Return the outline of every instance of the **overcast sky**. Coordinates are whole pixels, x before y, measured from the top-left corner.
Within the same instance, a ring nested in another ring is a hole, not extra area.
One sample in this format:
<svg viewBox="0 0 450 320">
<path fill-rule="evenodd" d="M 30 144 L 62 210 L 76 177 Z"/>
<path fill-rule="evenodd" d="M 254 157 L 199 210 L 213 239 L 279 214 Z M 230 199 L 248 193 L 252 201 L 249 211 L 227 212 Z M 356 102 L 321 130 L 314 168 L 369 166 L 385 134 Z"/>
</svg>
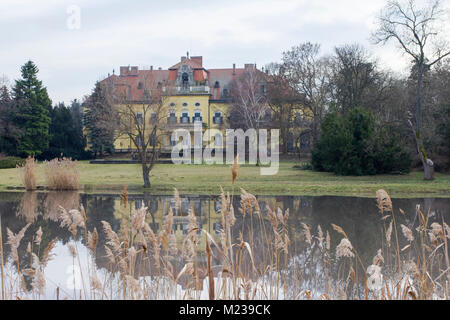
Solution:
<svg viewBox="0 0 450 320">
<path fill-rule="evenodd" d="M 165 69 L 178 62 L 181 56 L 189 50 L 190 55 L 202 55 L 205 68 L 220 68 L 231 67 L 234 62 L 239 67 L 246 63 L 256 63 L 259 68 L 268 63 L 280 60 L 283 51 L 303 42 L 308 41 L 320 43 L 325 54 L 331 52 L 334 46 L 357 42 L 367 47 L 384 66 L 400 72 L 406 69 L 408 61 L 393 45 L 382 47 L 372 45 L 369 40 L 370 34 L 375 27 L 375 17 L 384 5 L 386 0 L 363 1 L 359 0 L 237 0 L 205 1 L 198 0 L 182 1 L 166 0 L 162 1 L 74 0 L 0 0 L 0 75 L 9 78 L 11 85 L 20 75 L 20 66 L 30 59 L 36 63 L 40 70 L 39 76 L 47 88 L 53 103 L 61 101 L 67 102 L 90 93 L 96 81 L 103 78 L 114 69 L 118 72 L 120 65 L 132 65 L 161 67 Z M 74 5 L 80 9 L 80 24 L 78 29 L 74 13 L 70 7 Z"/>
</svg>

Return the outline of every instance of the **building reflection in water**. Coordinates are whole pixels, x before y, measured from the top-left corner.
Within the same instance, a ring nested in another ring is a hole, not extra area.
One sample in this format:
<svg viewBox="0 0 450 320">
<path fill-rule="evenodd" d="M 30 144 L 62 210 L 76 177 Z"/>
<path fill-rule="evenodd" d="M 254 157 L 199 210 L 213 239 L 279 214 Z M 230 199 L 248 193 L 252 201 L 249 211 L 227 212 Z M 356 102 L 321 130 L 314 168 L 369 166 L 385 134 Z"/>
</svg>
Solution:
<svg viewBox="0 0 450 320">
<path fill-rule="evenodd" d="M 26 256 L 26 245 L 32 243 L 35 232 L 41 227 L 45 234 L 41 246 L 45 247 L 51 239 L 57 238 L 64 244 L 72 240 L 85 242 L 84 235 L 80 231 L 75 240 L 66 228 L 61 228 L 58 219 L 59 205 L 69 210 L 77 208 L 82 204 L 86 210 L 88 231 L 96 228 L 99 232 L 98 248 L 95 259 L 98 268 L 109 268 L 104 248 L 106 241 L 101 220 L 109 222 L 115 232 L 119 230 L 122 219 L 127 219 L 130 215 L 132 208 L 138 209 L 144 206 L 148 208 L 147 221 L 154 232 L 158 232 L 162 226 L 164 217 L 172 207 L 174 215 L 173 230 L 180 245 L 187 233 L 188 213 L 192 207 L 196 216 L 200 241 L 198 250 L 203 251 L 205 247 L 205 236 L 202 230 L 206 230 L 219 241 L 219 232 L 222 228 L 220 196 L 181 195 L 181 208 L 178 209 L 173 196 L 141 194 L 128 196 L 129 204 L 125 207 L 119 194 L 92 195 L 75 192 L 52 192 L 46 193 L 26 192 L 24 193 L 0 193 L 0 213 L 2 217 L 2 227 L 3 243 L 7 242 L 6 227 L 16 232 L 27 223 L 32 223 L 19 248 L 19 256 Z M 341 226 L 348 235 L 364 263 L 368 265 L 381 246 L 380 239 L 381 230 L 380 217 L 374 198 L 341 197 L 325 196 L 314 197 L 308 196 L 260 196 L 256 198 L 260 204 L 262 217 L 267 217 L 267 206 L 284 210 L 289 209 L 288 229 L 291 241 L 289 256 L 298 256 L 299 261 L 304 261 L 301 255 L 306 251 L 306 244 L 304 240 L 302 223 L 306 223 L 315 235 L 319 224 L 324 232 L 328 230 L 332 236 L 332 249 L 339 243 L 340 237 L 332 232 L 331 223 Z M 430 199 L 393 199 L 393 205 L 396 211 L 400 208 L 407 212 L 406 216 L 397 215 L 397 224 L 412 225 L 415 221 L 415 209 L 417 204 L 421 205 L 423 212 L 430 212 L 430 223 L 444 220 L 449 221 L 450 199 L 431 198 Z M 240 232 L 257 240 L 262 237 L 260 226 L 256 225 L 249 231 L 251 216 L 244 217 L 238 212 L 240 197 L 234 196 L 233 204 L 235 208 L 236 222 L 233 229 L 233 236 L 237 242 Z M 255 241 L 254 256 L 257 264 L 263 255 L 263 242 Z M 213 258 L 214 274 L 220 271 L 220 257 L 216 253 Z M 183 267 L 184 263 L 180 255 L 173 263 L 176 273 Z M 21 270 L 29 267 L 29 259 L 21 259 Z M 5 256 L 9 256 L 10 249 L 8 245 L 3 247 Z M 148 270 L 135 270 L 140 275 L 147 275 Z M 206 272 L 200 270 L 200 274 L 206 277 Z M 269 224 L 269 220 L 265 218 L 265 223 Z"/>
</svg>

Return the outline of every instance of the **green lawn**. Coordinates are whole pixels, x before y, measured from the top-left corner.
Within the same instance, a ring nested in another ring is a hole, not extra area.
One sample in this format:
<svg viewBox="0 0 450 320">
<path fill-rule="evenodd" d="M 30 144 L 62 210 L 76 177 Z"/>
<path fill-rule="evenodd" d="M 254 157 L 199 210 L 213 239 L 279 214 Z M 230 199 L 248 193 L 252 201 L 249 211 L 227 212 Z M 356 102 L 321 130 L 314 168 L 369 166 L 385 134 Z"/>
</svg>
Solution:
<svg viewBox="0 0 450 320">
<path fill-rule="evenodd" d="M 373 197 L 376 190 L 383 188 L 393 196 L 399 197 L 418 196 L 450 197 L 450 175 L 436 173 L 434 181 L 424 181 L 422 172 L 413 172 L 407 175 L 385 175 L 354 177 L 343 177 L 328 173 L 324 173 L 295 169 L 296 162 L 281 162 L 278 174 L 273 176 L 261 176 L 257 166 L 244 166 L 240 167 L 235 189 L 243 188 L 250 192 L 257 194 L 288 195 L 353 195 Z M 157 164 L 151 174 L 152 187 L 148 191 L 152 193 L 171 193 L 175 186 L 181 193 L 212 194 L 219 194 L 221 185 L 225 190 L 231 190 L 231 173 L 229 165 L 187 165 Z M 140 167 L 133 164 L 121 165 L 92 164 L 82 161 L 79 165 L 81 177 L 81 182 L 86 192 L 115 192 L 127 185 L 130 192 L 134 191 L 139 192 L 144 191 Z M 1 169 L 0 174 L 0 190 L 11 190 L 11 187 L 20 187 L 21 183 L 18 169 Z M 45 185 L 42 168 L 40 164 L 38 185 Z"/>
</svg>

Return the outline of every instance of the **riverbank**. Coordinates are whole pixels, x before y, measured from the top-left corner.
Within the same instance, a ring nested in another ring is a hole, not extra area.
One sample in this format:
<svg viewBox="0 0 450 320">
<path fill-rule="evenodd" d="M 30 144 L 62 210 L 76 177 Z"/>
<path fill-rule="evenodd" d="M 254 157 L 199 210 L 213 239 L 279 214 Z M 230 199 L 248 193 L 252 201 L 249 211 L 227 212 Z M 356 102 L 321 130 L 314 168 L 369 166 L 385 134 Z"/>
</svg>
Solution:
<svg viewBox="0 0 450 320">
<path fill-rule="evenodd" d="M 241 187 L 252 193 L 262 195 L 328 195 L 365 196 L 372 197 L 377 189 L 384 188 L 391 196 L 402 197 L 430 196 L 435 197 L 450 197 L 450 175 L 437 173 L 435 181 L 423 181 L 423 172 L 414 172 L 404 175 L 386 175 L 351 177 L 337 176 L 333 174 L 299 169 L 294 167 L 299 163 L 293 162 L 281 162 L 278 174 L 271 176 L 260 175 L 260 167 L 244 165 L 239 168 L 239 174 L 234 188 L 237 192 Z M 219 194 L 221 185 L 225 190 L 232 190 L 230 165 L 187 165 L 159 164 L 154 167 L 151 174 L 152 187 L 148 189 L 143 188 L 140 166 L 136 164 L 89 164 L 86 160 L 78 163 L 80 174 L 80 182 L 82 186 L 82 191 L 90 193 L 101 193 L 119 192 L 126 184 L 129 192 L 148 192 L 154 194 L 171 194 L 176 187 L 181 193 L 190 194 Z M 21 190 L 22 185 L 18 169 L 0 169 L 0 191 L 14 191 Z M 38 185 L 45 186 L 42 163 L 38 170 Z"/>
</svg>

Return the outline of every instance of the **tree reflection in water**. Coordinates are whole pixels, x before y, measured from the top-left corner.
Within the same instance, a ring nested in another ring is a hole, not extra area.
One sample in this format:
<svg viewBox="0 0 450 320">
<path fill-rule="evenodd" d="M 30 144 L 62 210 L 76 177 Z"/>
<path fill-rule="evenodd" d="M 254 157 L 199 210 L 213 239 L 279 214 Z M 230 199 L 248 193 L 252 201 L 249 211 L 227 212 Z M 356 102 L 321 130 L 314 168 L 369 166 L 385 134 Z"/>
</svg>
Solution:
<svg viewBox="0 0 450 320">
<path fill-rule="evenodd" d="M 355 264 L 352 271 L 349 264 L 344 261 L 336 264 L 334 250 L 343 237 L 331 228 L 331 223 L 337 224 L 344 229 L 364 266 L 369 266 L 378 250 L 383 247 L 383 224 L 374 198 L 341 197 L 327 196 L 314 197 L 306 196 L 262 196 L 257 198 L 263 219 L 257 223 L 253 214 L 244 215 L 236 209 L 240 207 L 240 196 L 233 196 L 236 221 L 232 230 L 233 243 L 248 242 L 252 244 L 252 253 L 255 265 L 260 266 L 267 262 L 268 257 L 266 232 L 271 229 L 268 217 L 268 207 L 290 211 L 287 226 L 290 241 L 288 258 L 284 260 L 280 257 L 281 275 L 274 273 L 265 281 L 272 281 L 274 277 L 279 277 L 281 286 L 285 289 L 283 298 L 308 298 L 310 290 L 329 293 L 338 280 L 343 286 L 354 276 L 360 280 L 350 294 L 334 287 L 334 298 L 344 294 L 361 297 L 364 290 L 363 276 L 365 272 Z M 41 228 L 43 232 L 41 248 L 45 248 L 53 238 L 58 238 L 58 245 L 76 242 L 86 246 L 86 234 L 78 232 L 75 240 L 67 228 L 61 228 L 58 219 L 60 205 L 68 210 L 79 208 L 82 204 L 86 211 L 86 230 L 98 230 L 99 236 L 94 259 L 96 269 L 107 271 L 116 271 L 108 261 L 105 246 L 107 242 L 101 221 L 109 222 L 113 231 L 120 233 L 121 221 L 129 219 L 131 212 L 144 206 L 148 208 L 146 221 L 155 234 L 163 227 L 163 219 L 172 207 L 174 214 L 172 229 L 180 248 L 188 232 L 188 212 L 190 208 L 194 209 L 200 239 L 197 275 L 202 286 L 207 274 L 204 250 L 205 238 L 204 230 L 211 234 L 217 243 L 221 241 L 219 232 L 222 228 L 221 203 L 219 196 L 181 196 L 181 208 L 178 208 L 172 196 L 158 196 L 146 194 L 128 195 L 129 206 L 123 207 L 120 194 L 94 195 L 72 192 L 52 192 L 46 193 L 26 192 L 21 194 L 0 193 L 0 212 L 2 216 L 2 231 L 5 257 L 10 257 L 6 227 L 16 233 L 28 223 L 32 224 L 19 245 L 20 269 L 24 270 L 31 267 L 32 262 L 27 251 L 28 243 L 33 244 L 37 230 Z M 417 226 L 416 204 L 420 204 L 423 212 L 429 212 L 430 223 L 448 221 L 448 210 L 450 206 L 450 199 L 392 199 L 398 225 Z M 212 243 L 212 271 L 215 277 L 224 270 L 218 248 Z M 156 268 L 149 268 L 147 264 L 137 264 L 135 270 L 135 277 L 150 277 L 156 274 Z M 186 264 L 180 254 L 172 258 L 170 262 L 173 274 L 177 275 Z M 197 287 L 185 273 L 178 277 L 179 285 L 184 289 Z M 241 254 L 243 274 L 251 274 L 252 268 L 249 255 Z M 31 290 L 30 278 L 24 276 L 27 290 Z M 301 283 L 284 281 L 286 279 L 302 279 Z M 328 232 L 330 251 L 325 250 Z M 312 237 L 311 244 L 305 237 L 309 231 Z M 401 246 L 406 245 L 406 240 L 400 235 Z M 52 263 L 58 265 L 60 257 L 56 256 Z M 408 214 L 404 216 L 398 213 L 400 208 Z M 67 257 L 70 252 L 59 250 Z M 138 254 L 145 249 L 137 248 Z M 42 259 L 42 250 L 38 253 Z M 254 278 L 246 280 L 258 281 Z"/>
</svg>

